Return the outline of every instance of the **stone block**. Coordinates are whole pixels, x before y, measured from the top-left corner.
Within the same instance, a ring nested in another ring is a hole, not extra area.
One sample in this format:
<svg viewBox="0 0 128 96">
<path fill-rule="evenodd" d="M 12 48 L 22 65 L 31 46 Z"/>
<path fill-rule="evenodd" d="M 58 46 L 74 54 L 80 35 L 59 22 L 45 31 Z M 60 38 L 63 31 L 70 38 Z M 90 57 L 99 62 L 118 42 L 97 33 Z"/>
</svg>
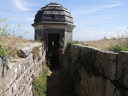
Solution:
<svg viewBox="0 0 128 96">
<path fill-rule="evenodd" d="M 31 54 L 26 58 L 22 59 L 21 63 L 25 65 L 22 66 L 25 66 L 25 69 L 30 66 L 33 62 L 33 54 Z"/>
<path fill-rule="evenodd" d="M 13 92 L 13 96 L 14 96 L 19 93 L 19 88 L 18 90 L 19 84 L 16 82 L 14 82 L 12 86 L 13 90 L 12 88 Z"/>
<path fill-rule="evenodd" d="M 21 64 L 20 64 L 17 62 L 18 73 L 17 74 L 18 76 L 17 77 L 19 78 L 21 74 L 21 69 L 22 71 L 21 67 Z"/>
<path fill-rule="evenodd" d="M 30 71 L 32 72 L 35 66 L 35 64 L 33 62 L 30 67 Z"/>
<path fill-rule="evenodd" d="M 79 74 L 81 78 L 80 83 L 80 85 L 79 86 L 83 88 L 86 93 L 88 94 L 88 83 L 89 77 L 86 73 L 85 69 L 82 67 L 81 68 L 79 71 Z M 79 90 L 80 90 L 80 89 L 79 88 Z M 80 94 L 80 91 L 79 92 Z M 78 94 L 78 96 L 79 96 L 79 95 Z"/>
<path fill-rule="evenodd" d="M 11 70 L 6 71 L 6 74 L 4 78 L 5 78 L 5 85 L 6 83 L 5 89 L 8 89 L 9 87 L 15 80 L 18 76 L 18 69 L 17 62 L 13 63 L 9 63 L 9 65 L 8 65 L 10 69 Z"/>
<path fill-rule="evenodd" d="M 18 62 L 18 67 L 19 71 L 18 69 L 19 74 L 25 73 L 24 72 L 33 62 L 33 54 L 30 54 L 28 57 L 24 58 L 14 59 L 15 62 Z"/>
<path fill-rule="evenodd" d="M 4 80 L 5 79 L 1 77 L 0 80 L 0 96 L 2 96 L 5 86 L 3 85 L 5 85 Z"/>
<path fill-rule="evenodd" d="M 18 91 L 17 94 L 21 93 L 20 92 L 20 85 L 21 87 L 20 83 L 21 85 L 20 80 L 22 79 L 17 79 L 19 80 L 16 80 L 14 84 L 16 84 L 14 88 L 14 89 Z"/>
<path fill-rule="evenodd" d="M 35 42 L 35 43 L 30 44 L 33 48 L 36 47 L 42 47 L 43 46 L 42 43 Z"/>
<path fill-rule="evenodd" d="M 19 87 L 20 91 L 24 91 L 23 90 L 25 83 L 25 78 L 23 73 L 18 80 L 19 80 Z"/>
<path fill-rule="evenodd" d="M 121 83 L 128 88 L 128 52 L 119 52 L 118 59 L 117 72 L 117 79 L 120 80 Z"/>
<path fill-rule="evenodd" d="M 94 92 L 92 93 L 96 95 L 94 96 L 102 96 L 102 89 L 103 91 L 102 86 L 103 86 L 101 80 L 103 80 L 99 77 L 95 77 L 94 80 L 94 87 L 92 91 Z"/>
<path fill-rule="evenodd" d="M 75 49 L 75 45 L 72 45 L 71 48 L 71 56 L 72 60 L 75 60 L 77 52 L 76 47 Z M 65 55 L 67 55 L 66 53 Z M 75 50 L 75 51 L 74 52 L 74 50 Z"/>
<path fill-rule="evenodd" d="M 13 96 L 12 90 L 12 86 L 6 91 L 5 96 Z M 1 94 L 0 96 L 2 96 Z M 4 95 L 3 94 L 3 96 L 4 96 Z"/>
<path fill-rule="evenodd" d="M 93 78 L 89 78 L 88 83 L 88 95 L 91 96 L 95 96 L 94 89 L 95 85 L 94 87 L 95 81 L 95 77 L 91 77 Z"/>
<path fill-rule="evenodd" d="M 86 46 L 85 45 L 82 51 L 82 55 L 87 54 L 88 54 L 90 48 Z"/>
<path fill-rule="evenodd" d="M 80 84 L 80 88 L 83 88 L 81 89 L 80 89 L 82 93 L 81 92 L 82 95 L 80 96 L 85 96 L 82 94 L 86 94 L 86 96 L 95 96 L 94 93 L 95 95 L 94 90 L 94 84 L 95 86 L 94 82 L 95 84 L 94 80 L 95 82 L 95 77 L 91 77 L 93 78 L 89 77 L 89 76 L 84 69 L 85 68 L 81 68 L 80 73 L 81 80 Z"/>
<path fill-rule="evenodd" d="M 118 59 L 117 56 L 118 58 L 117 53 L 110 52 L 106 51 L 101 51 L 100 54 L 100 66 L 105 76 L 112 80 L 115 80 L 116 78 L 116 73 L 117 59 Z"/>
<path fill-rule="evenodd" d="M 26 96 L 25 93 L 26 92 L 22 92 L 21 94 L 20 92 L 20 96 Z"/>
<path fill-rule="evenodd" d="M 101 77 L 95 77 L 94 89 L 94 93 L 93 96 L 117 96 L 114 94 L 114 88 L 110 82 L 110 81 Z M 94 94 L 95 94 L 96 95 L 94 95 Z"/>
<path fill-rule="evenodd" d="M 18 56 L 24 58 L 25 58 L 31 54 L 33 50 L 33 48 L 39 46 L 37 47 L 42 47 L 42 44 L 40 43 L 31 43 L 29 44 L 28 44 L 24 47 L 18 50 Z"/>
<path fill-rule="evenodd" d="M 38 49 L 40 50 L 39 55 L 40 53 L 40 57 L 43 57 L 43 48 L 41 47 Z"/>
<path fill-rule="evenodd" d="M 100 49 L 95 48 L 91 47 L 89 47 L 89 53 L 88 54 L 91 59 L 92 64 L 97 68 L 100 69 Z"/>
<path fill-rule="evenodd" d="M 115 87 L 112 84 L 110 80 L 106 80 L 106 96 L 122 96 L 120 95 L 120 91 L 118 90 L 115 91 Z M 115 92 L 114 91 L 115 91 Z"/>
<path fill-rule="evenodd" d="M 78 96 L 87 96 L 87 95 L 83 88 L 80 86 L 79 89 L 80 91 Z M 90 94 L 90 96 L 91 96 L 91 95 Z"/>
<path fill-rule="evenodd" d="M 75 92 L 75 96 L 80 96 L 80 89 L 78 85 L 75 85 L 74 88 Z"/>
<path fill-rule="evenodd" d="M 29 54 L 33 52 L 32 51 L 33 47 L 31 46 L 26 46 L 22 48 L 23 49 L 18 50 L 18 56 L 24 58 L 25 58 L 29 55 L 31 55 Z"/>
<path fill-rule="evenodd" d="M 31 79 L 30 74 L 31 74 L 30 71 L 30 67 L 29 67 L 25 70 L 24 74 L 26 82 L 27 81 L 28 81 L 30 77 Z"/>
<path fill-rule="evenodd" d="M 75 54 L 73 53 L 76 48 L 78 53 L 78 50 L 81 51 L 81 54 L 89 54 L 90 58 L 92 59 L 94 64 L 99 68 L 102 68 L 104 72 L 104 75 L 110 79 L 110 80 L 105 79 L 101 77 L 93 77 L 95 76 L 89 77 L 89 76 L 86 72 L 84 68 L 82 66 L 79 72 L 81 78 L 80 85 L 75 88 L 78 91 L 76 91 L 78 95 L 79 96 L 120 96 L 120 92 L 118 90 L 115 94 L 114 92 L 115 88 L 111 83 L 110 81 L 111 80 L 114 80 L 116 79 L 116 69 L 118 56 L 117 56 L 118 54 L 110 52 L 105 52 L 95 48 L 90 47 L 86 47 L 73 45 L 72 48 L 73 52 L 71 53 Z"/>
</svg>

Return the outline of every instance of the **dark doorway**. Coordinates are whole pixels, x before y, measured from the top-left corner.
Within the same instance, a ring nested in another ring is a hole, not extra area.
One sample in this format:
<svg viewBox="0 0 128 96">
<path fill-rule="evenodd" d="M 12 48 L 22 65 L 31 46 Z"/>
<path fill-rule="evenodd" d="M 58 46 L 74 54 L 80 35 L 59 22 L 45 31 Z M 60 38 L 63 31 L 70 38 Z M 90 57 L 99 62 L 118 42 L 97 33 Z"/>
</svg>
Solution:
<svg viewBox="0 0 128 96">
<path fill-rule="evenodd" d="M 48 55 L 51 65 L 51 67 L 55 67 L 55 68 L 59 66 L 59 52 L 60 44 L 59 43 L 60 39 L 60 35 L 58 34 L 48 34 Z"/>
</svg>

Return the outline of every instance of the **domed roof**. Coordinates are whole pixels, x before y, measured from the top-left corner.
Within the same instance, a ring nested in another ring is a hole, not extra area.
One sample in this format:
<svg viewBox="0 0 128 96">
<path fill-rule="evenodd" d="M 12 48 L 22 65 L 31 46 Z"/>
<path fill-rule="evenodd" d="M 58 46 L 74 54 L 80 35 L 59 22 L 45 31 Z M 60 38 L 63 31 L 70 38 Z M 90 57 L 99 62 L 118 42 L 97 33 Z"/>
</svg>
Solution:
<svg viewBox="0 0 128 96">
<path fill-rule="evenodd" d="M 68 24 L 72 25 L 73 23 L 73 19 L 70 12 L 68 12 L 68 10 L 61 5 L 55 2 L 51 2 L 51 3 L 43 7 L 39 10 L 35 16 L 34 23 L 35 24 L 55 24 L 53 23 L 59 24 L 57 23 L 62 24 Z"/>
</svg>

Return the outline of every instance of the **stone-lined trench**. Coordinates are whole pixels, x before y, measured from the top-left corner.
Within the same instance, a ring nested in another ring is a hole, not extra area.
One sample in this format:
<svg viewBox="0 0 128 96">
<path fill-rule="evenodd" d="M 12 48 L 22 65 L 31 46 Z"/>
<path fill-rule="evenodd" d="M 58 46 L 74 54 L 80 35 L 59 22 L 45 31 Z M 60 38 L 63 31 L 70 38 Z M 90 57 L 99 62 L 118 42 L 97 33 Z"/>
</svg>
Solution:
<svg viewBox="0 0 128 96">
<path fill-rule="evenodd" d="M 45 96 L 67 96 L 65 92 L 64 93 L 64 89 L 61 77 L 60 72 L 60 70 L 56 69 L 52 69 L 51 72 L 52 70 L 52 75 L 50 76 L 48 76 L 47 81 L 47 95 Z"/>
</svg>

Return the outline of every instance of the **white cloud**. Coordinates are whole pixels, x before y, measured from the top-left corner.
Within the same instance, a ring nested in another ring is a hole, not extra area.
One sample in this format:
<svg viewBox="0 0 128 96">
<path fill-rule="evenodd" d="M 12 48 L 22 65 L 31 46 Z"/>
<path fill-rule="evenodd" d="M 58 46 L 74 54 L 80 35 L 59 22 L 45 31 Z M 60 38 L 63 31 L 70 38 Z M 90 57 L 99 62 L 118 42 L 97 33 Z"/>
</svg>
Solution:
<svg viewBox="0 0 128 96">
<path fill-rule="evenodd" d="M 123 5 L 122 3 L 117 3 L 109 5 L 103 7 L 103 9 L 107 9 L 112 8 Z"/>
<path fill-rule="evenodd" d="M 19 10 L 24 11 L 30 10 L 26 7 L 26 3 L 21 0 L 13 0 L 13 2 L 16 8 L 17 7 Z"/>
<path fill-rule="evenodd" d="M 103 10 L 112 8 L 117 7 L 123 5 L 123 4 L 119 2 L 117 3 L 111 4 L 109 5 L 99 6 L 94 9 L 89 10 L 88 9 L 89 13 L 91 13 Z"/>
<path fill-rule="evenodd" d="M 117 25 L 115 24 L 105 23 L 107 24 L 103 24 L 104 26 L 109 27 L 115 27 Z"/>
<path fill-rule="evenodd" d="M 112 4 L 104 5 L 100 6 L 90 7 L 86 9 L 82 9 L 84 8 L 78 10 L 74 10 L 73 14 L 75 15 L 78 14 L 76 15 L 80 14 L 78 15 L 83 14 L 89 14 L 100 11 L 112 8 L 124 5 L 125 4 L 123 4 L 120 2 L 116 2 Z"/>
</svg>

